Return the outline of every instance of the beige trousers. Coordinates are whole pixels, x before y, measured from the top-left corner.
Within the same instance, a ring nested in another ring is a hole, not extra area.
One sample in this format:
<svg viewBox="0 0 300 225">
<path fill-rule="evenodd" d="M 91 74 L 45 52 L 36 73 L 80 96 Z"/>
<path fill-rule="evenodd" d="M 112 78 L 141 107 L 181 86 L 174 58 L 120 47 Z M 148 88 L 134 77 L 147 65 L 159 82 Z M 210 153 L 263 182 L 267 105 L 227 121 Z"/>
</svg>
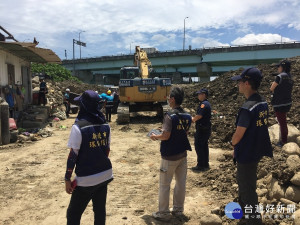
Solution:
<svg viewBox="0 0 300 225">
<path fill-rule="evenodd" d="M 171 161 L 163 159 L 161 161 L 160 172 L 160 176 L 159 199 L 159 212 L 169 212 L 170 185 L 174 174 L 175 174 L 175 179 L 176 181 L 173 196 L 173 211 L 182 211 L 183 213 L 184 208 L 184 204 L 186 188 L 187 166 L 187 157 L 182 158 L 176 161 Z"/>
</svg>

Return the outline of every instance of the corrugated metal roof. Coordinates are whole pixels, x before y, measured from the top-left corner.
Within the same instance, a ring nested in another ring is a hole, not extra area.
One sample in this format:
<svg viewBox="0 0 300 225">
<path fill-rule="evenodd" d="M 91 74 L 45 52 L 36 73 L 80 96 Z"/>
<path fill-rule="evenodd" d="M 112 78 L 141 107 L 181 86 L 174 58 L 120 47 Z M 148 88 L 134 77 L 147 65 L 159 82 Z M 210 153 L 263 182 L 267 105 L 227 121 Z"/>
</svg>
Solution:
<svg viewBox="0 0 300 225">
<path fill-rule="evenodd" d="M 60 64 L 61 62 L 60 58 L 51 50 L 50 49 L 38 48 L 34 46 L 37 46 L 33 43 L 19 42 L 6 42 L 0 41 L 0 49 L 4 49 L 3 50 L 8 52 L 23 59 L 30 62 L 43 63 L 56 63 Z"/>
</svg>

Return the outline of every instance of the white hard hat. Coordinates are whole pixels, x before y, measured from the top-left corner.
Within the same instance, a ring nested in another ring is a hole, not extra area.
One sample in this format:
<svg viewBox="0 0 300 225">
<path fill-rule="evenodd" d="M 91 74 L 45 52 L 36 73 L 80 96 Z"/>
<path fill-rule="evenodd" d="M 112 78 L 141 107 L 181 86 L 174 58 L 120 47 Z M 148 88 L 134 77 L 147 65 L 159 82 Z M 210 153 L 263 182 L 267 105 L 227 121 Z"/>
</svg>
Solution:
<svg viewBox="0 0 300 225">
<path fill-rule="evenodd" d="M 67 87 L 66 92 L 70 92 L 70 88 L 69 90 Z"/>
</svg>

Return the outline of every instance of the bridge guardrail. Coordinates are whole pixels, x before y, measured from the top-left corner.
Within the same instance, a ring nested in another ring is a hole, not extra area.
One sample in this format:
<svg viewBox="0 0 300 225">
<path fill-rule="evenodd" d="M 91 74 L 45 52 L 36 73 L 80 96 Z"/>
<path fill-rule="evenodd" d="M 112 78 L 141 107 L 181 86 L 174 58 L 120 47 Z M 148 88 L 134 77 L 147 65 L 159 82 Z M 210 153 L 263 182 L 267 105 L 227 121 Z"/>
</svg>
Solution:
<svg viewBox="0 0 300 225">
<path fill-rule="evenodd" d="M 211 52 L 223 50 L 233 49 L 235 50 L 241 48 L 254 47 L 262 47 L 267 46 L 271 47 L 278 46 L 289 46 L 294 47 L 291 45 L 298 44 L 299 44 L 300 47 L 300 41 L 295 41 L 291 42 L 285 42 L 265 43 L 254 44 L 242 45 L 230 45 L 226 46 L 208 47 L 189 49 L 183 51 L 181 50 L 174 50 L 160 51 L 152 53 L 148 53 L 149 57 L 154 56 L 158 54 L 161 55 L 171 53 L 178 53 L 178 54 L 182 53 L 182 54 L 186 53 L 186 54 L 194 52 L 198 52 L 198 54 L 206 53 Z M 122 59 L 127 59 L 133 56 L 133 54 L 118 54 L 116 55 L 106 56 L 92 57 L 88 57 L 79 59 L 75 59 L 74 62 L 84 62 L 88 61 L 90 62 L 102 60 L 101 61 L 111 60 L 112 58 L 116 58 L 118 57 Z M 69 63 L 67 62 L 73 63 L 73 59 L 68 59 L 70 60 L 63 60 L 62 62 Z"/>
</svg>

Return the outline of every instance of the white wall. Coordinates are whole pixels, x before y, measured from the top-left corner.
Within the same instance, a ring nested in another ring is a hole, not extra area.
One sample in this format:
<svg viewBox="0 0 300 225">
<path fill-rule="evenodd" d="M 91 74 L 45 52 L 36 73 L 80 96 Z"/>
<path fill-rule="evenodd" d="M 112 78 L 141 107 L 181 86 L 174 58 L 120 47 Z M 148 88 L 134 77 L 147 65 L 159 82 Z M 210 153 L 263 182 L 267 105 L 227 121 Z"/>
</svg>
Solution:
<svg viewBox="0 0 300 225">
<path fill-rule="evenodd" d="M 22 80 L 21 71 L 22 66 L 30 67 L 30 62 L 24 60 L 18 57 L 6 52 L 2 50 L 0 50 L 0 86 L 3 86 L 8 85 L 8 79 L 7 64 L 11 64 L 14 66 L 15 72 L 15 83 L 18 84 L 22 84 Z"/>
<path fill-rule="evenodd" d="M 8 84 L 7 67 L 7 65 L 5 63 L 6 54 L 5 52 L 0 50 L 0 85 L 3 86 Z"/>
</svg>

